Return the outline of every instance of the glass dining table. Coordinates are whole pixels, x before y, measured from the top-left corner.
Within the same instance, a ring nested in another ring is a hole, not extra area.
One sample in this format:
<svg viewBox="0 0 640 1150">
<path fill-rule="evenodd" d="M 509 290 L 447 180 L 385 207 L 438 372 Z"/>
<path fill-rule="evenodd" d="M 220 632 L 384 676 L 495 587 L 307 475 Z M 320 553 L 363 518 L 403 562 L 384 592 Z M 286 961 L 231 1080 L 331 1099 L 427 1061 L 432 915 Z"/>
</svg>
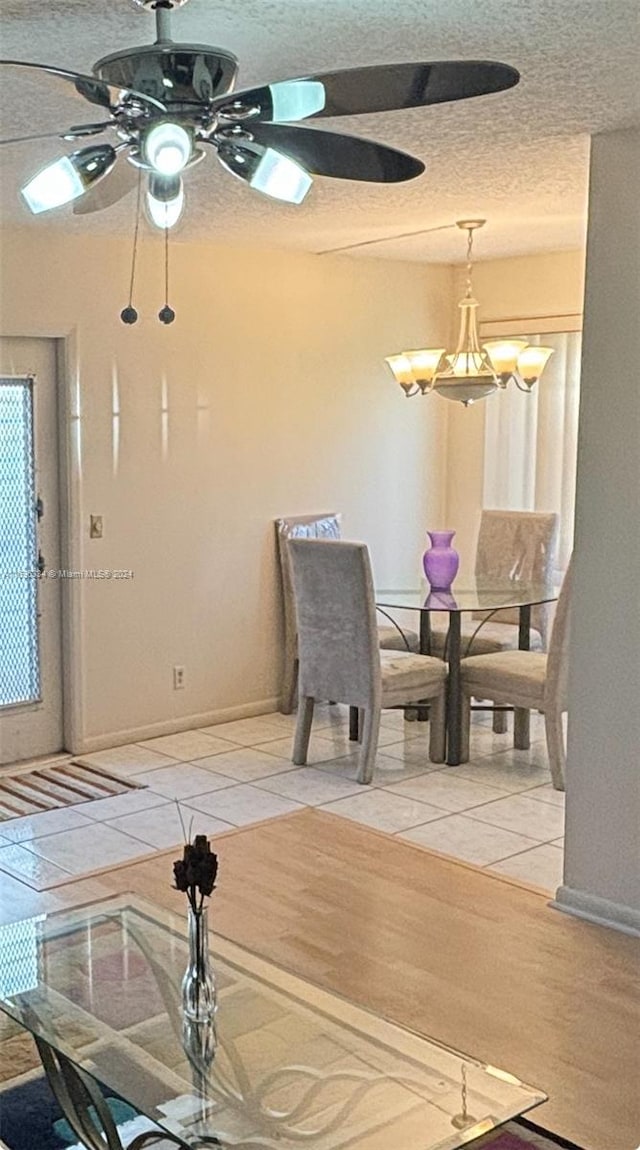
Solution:
<svg viewBox="0 0 640 1150">
<path fill-rule="evenodd" d="M 447 691 L 447 744 L 446 761 L 448 765 L 458 765 L 463 761 L 461 667 L 462 658 L 473 653 L 473 640 L 484 624 L 493 618 L 496 612 L 509 608 L 518 611 L 518 647 L 522 650 L 530 649 L 531 610 L 534 606 L 551 603 L 558 599 L 559 588 L 549 583 L 527 583 L 516 580 L 500 580 L 476 578 L 455 584 L 447 591 L 433 591 L 425 581 L 420 587 L 410 590 L 375 589 L 375 605 L 384 613 L 392 610 L 419 611 L 420 653 L 431 654 L 431 613 L 446 613 L 449 619 L 446 652 L 449 667 Z M 486 613 L 485 618 L 478 618 L 476 633 L 463 645 L 462 637 L 462 614 L 477 612 Z M 528 741 L 528 712 L 518 712 L 517 718 L 521 741 Z"/>
</svg>

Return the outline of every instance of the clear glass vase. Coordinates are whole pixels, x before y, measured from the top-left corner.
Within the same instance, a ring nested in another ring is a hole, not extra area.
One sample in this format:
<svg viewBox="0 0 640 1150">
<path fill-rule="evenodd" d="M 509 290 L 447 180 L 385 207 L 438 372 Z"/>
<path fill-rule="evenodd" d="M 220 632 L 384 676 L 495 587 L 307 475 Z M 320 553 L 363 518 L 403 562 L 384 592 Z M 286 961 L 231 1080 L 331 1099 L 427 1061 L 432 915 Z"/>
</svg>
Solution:
<svg viewBox="0 0 640 1150">
<path fill-rule="evenodd" d="M 182 980 L 182 996 L 184 1017 L 197 1022 L 204 1022 L 213 1018 L 217 1007 L 215 979 L 209 962 L 207 916 L 207 910 L 194 911 L 190 906 L 188 914 L 189 963 Z"/>
</svg>

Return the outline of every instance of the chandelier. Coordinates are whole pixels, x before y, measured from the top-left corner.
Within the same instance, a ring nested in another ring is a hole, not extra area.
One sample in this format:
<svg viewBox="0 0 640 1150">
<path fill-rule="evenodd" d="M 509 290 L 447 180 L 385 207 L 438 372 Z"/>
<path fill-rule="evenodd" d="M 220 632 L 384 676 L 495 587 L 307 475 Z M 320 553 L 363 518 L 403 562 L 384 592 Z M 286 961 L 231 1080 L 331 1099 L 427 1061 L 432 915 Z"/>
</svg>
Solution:
<svg viewBox="0 0 640 1150">
<path fill-rule="evenodd" d="M 434 391 L 446 399 L 459 401 L 466 407 L 502 388 L 512 380 L 520 390 L 528 392 L 539 379 L 554 349 L 530 345 L 524 339 L 490 340 L 480 346 L 477 325 L 478 304 L 472 293 L 472 251 L 474 230 L 484 225 L 485 219 L 457 221 L 457 227 L 467 232 L 467 275 L 465 296 L 460 302 L 460 330 L 455 352 L 449 352 L 444 348 L 411 350 L 386 357 L 385 361 L 407 397 Z"/>
</svg>

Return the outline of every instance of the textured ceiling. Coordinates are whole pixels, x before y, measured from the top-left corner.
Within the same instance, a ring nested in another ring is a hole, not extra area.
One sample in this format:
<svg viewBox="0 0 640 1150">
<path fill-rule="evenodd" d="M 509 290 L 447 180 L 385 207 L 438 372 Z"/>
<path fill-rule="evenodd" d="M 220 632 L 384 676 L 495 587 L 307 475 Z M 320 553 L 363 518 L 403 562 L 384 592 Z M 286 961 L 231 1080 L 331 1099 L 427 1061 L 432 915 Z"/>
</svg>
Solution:
<svg viewBox="0 0 640 1150">
<path fill-rule="evenodd" d="M 322 0 L 192 0 L 173 15 L 173 39 L 222 46 L 240 58 L 239 87 L 342 67 L 408 60 L 497 59 L 518 67 L 523 79 L 513 91 L 463 102 L 415 110 L 322 121 L 322 127 L 364 135 L 411 152 L 426 162 L 426 174 L 406 184 L 387 186 L 317 179 L 307 201 L 297 209 L 264 199 L 224 172 L 211 156 L 184 178 L 188 209 L 175 237 L 324 252 L 357 244 L 354 255 L 434 261 L 461 261 L 465 242 L 452 224 L 458 218 L 482 215 L 489 223 L 476 240 L 477 258 L 579 247 L 584 242 L 589 134 L 640 123 L 640 6 L 636 0 Z M 154 18 L 123 0 L 2 0 L 2 57 L 52 64 L 87 73 L 102 54 L 154 40 Z M 40 229 L 59 228 L 82 234 L 131 234 L 135 209 L 135 194 L 102 212 L 77 218 L 68 207 L 35 219 L 24 208 L 16 190 L 27 177 L 69 145 L 49 141 L 4 148 L 0 198 L 1 220 Z M 46 130 L 97 118 L 62 93 L 21 80 L 3 88 L 0 116 L 1 136 Z M 372 245 L 369 241 L 424 229 L 443 229 Z"/>
</svg>

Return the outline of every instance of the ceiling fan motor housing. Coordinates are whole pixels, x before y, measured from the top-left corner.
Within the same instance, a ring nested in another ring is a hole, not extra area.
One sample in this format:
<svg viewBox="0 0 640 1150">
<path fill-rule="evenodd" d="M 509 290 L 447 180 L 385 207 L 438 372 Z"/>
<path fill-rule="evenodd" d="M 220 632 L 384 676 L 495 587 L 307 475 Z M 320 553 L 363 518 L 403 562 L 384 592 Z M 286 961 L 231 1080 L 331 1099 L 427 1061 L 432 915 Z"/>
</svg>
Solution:
<svg viewBox="0 0 640 1150">
<path fill-rule="evenodd" d="M 94 75 L 108 83 L 139 92 L 159 100 L 171 111 L 187 110 L 195 105 L 205 109 L 209 101 L 233 90 L 238 70 L 238 59 L 228 51 L 206 45 L 170 43 L 147 45 L 108 55 L 97 61 L 93 68 Z"/>
</svg>

